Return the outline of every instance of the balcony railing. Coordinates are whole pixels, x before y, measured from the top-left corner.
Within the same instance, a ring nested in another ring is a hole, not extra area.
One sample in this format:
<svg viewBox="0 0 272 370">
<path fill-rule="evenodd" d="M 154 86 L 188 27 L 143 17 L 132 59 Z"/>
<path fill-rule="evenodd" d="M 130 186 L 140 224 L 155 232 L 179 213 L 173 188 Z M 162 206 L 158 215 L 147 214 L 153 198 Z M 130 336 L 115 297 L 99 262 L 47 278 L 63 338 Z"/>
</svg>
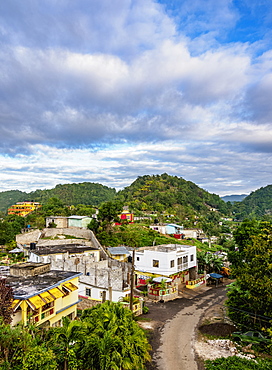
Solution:
<svg viewBox="0 0 272 370">
<path fill-rule="evenodd" d="M 178 270 L 181 271 L 187 270 L 189 266 L 188 261 L 187 263 L 179 264 L 178 266 Z"/>
</svg>

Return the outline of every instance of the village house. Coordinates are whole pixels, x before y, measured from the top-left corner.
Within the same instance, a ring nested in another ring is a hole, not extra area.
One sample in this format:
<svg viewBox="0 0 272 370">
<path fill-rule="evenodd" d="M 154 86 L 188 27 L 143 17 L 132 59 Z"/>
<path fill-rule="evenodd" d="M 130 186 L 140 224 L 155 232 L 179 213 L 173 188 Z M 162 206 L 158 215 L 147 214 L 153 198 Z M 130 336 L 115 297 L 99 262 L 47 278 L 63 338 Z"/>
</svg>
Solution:
<svg viewBox="0 0 272 370">
<path fill-rule="evenodd" d="M 68 217 L 60 216 L 52 216 L 46 217 L 46 227 L 48 228 L 53 226 L 57 228 L 82 228 L 87 229 L 88 224 L 92 221 L 92 217 L 84 216 L 73 215 Z"/>
<path fill-rule="evenodd" d="M 194 246 L 174 244 L 168 244 L 149 247 L 140 248 L 132 253 L 134 255 L 135 275 L 136 273 L 135 279 L 137 287 L 146 286 L 148 297 L 154 300 L 166 301 L 175 299 L 178 295 L 178 285 L 181 283 L 186 283 L 190 279 L 196 279 L 196 266 L 197 262 L 196 257 L 196 247 Z"/>
<path fill-rule="evenodd" d="M 190 245 L 168 244 L 166 245 L 161 245 L 150 247 L 144 247 L 140 248 L 135 251 L 135 267 L 137 278 L 137 285 L 141 285 L 146 283 L 146 281 L 150 279 L 150 276 L 155 277 L 163 276 L 164 277 L 169 277 L 179 282 L 185 282 L 186 278 L 186 275 L 190 275 L 190 279 L 195 279 L 197 262 L 196 255 L 196 247 Z"/>
<path fill-rule="evenodd" d="M 63 216 L 48 216 L 50 217 L 46 217 L 46 228 L 53 227 L 53 226 L 57 228 L 67 228 L 68 226 L 68 221 L 67 217 Z"/>
<path fill-rule="evenodd" d="M 78 293 L 78 280 L 81 273 L 70 271 L 62 271 L 50 270 L 50 264 L 33 263 L 29 262 L 10 266 L 10 274 L 6 278 L 6 283 L 12 288 L 14 301 L 12 305 L 14 313 L 11 325 L 14 326 L 20 322 L 25 325 L 30 322 L 32 322 L 39 326 L 51 327 L 54 326 L 61 326 L 63 316 L 73 319 L 77 316 L 77 306 L 79 302 Z"/>
<path fill-rule="evenodd" d="M 26 201 L 24 202 L 18 202 L 14 205 L 10 206 L 8 209 L 8 215 L 10 215 L 14 214 L 19 216 L 24 217 L 32 212 L 36 209 L 41 207 L 41 204 L 37 202 Z"/>
<path fill-rule="evenodd" d="M 119 225 L 123 222 L 132 223 L 134 222 L 134 215 L 131 211 L 130 213 L 128 206 L 124 206 L 123 209 L 123 211 L 117 216 L 120 218 L 120 222 L 117 222 L 114 224 Z"/>
<path fill-rule="evenodd" d="M 130 255 L 130 253 L 126 246 L 120 246 L 116 247 L 108 247 L 107 250 L 111 258 L 121 261 L 127 261 L 127 260 Z"/>
<path fill-rule="evenodd" d="M 81 300 L 78 307 L 83 309 L 108 300 L 117 302 L 130 293 L 130 277 L 131 265 L 124 262 L 112 259 L 98 241 L 91 230 L 83 229 L 73 227 L 64 229 L 50 228 L 46 228 L 39 232 L 35 231 L 16 236 L 17 243 L 20 240 L 20 247 L 23 248 L 28 256 L 29 261 L 36 262 L 50 263 L 51 269 L 55 270 L 74 271 L 82 273 L 79 280 L 79 296 Z M 74 236 L 76 239 L 66 239 L 67 236 Z"/>
<path fill-rule="evenodd" d="M 170 223 L 168 224 L 158 224 L 150 225 L 150 228 L 162 234 L 172 235 L 178 238 L 179 239 L 182 237 L 183 233 L 183 225 L 173 224 L 174 223 Z"/>
</svg>

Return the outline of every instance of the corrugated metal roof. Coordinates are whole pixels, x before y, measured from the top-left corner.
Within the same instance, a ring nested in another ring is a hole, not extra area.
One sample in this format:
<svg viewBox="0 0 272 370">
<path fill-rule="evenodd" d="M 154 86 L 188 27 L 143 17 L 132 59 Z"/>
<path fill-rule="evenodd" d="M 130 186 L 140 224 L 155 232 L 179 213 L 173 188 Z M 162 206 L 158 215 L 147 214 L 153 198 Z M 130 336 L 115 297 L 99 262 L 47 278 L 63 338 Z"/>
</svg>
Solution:
<svg viewBox="0 0 272 370">
<path fill-rule="evenodd" d="M 109 247 L 108 250 L 112 255 L 124 255 L 124 254 L 128 255 L 130 254 L 128 250 L 125 246 L 121 246 L 117 247 Z"/>
</svg>

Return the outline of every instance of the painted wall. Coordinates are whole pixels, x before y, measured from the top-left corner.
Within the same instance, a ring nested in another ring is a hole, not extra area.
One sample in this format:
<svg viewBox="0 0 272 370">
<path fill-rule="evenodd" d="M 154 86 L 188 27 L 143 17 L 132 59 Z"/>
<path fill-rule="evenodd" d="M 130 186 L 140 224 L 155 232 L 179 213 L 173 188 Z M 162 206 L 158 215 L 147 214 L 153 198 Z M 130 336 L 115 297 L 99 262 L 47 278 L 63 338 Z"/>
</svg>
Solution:
<svg viewBox="0 0 272 370">
<path fill-rule="evenodd" d="M 177 250 L 167 252 L 163 252 L 154 250 L 144 250 L 143 252 L 137 251 L 135 253 L 135 262 L 136 270 L 156 274 L 169 276 L 178 272 L 186 270 L 192 267 L 196 266 L 196 246 L 189 246 L 185 249 L 184 246 L 179 246 Z M 184 257 L 187 258 L 187 262 L 184 263 Z M 182 263 L 179 263 L 179 258 L 182 258 Z M 157 263 L 157 267 L 155 267 Z"/>
<path fill-rule="evenodd" d="M 76 277 L 61 283 L 56 286 L 62 290 L 63 285 L 70 282 L 77 288 L 71 292 L 67 295 L 62 297 L 56 298 L 53 302 L 52 308 L 48 309 L 46 312 L 46 315 L 43 319 L 41 318 L 42 310 L 41 306 L 34 314 L 32 308 L 28 313 L 29 307 L 26 298 L 22 300 L 19 307 L 22 309 L 16 310 L 13 317 L 12 326 L 15 326 L 18 322 L 22 320 L 25 325 L 31 312 L 35 315 L 39 312 L 39 321 L 34 321 L 38 326 L 48 321 L 50 326 L 59 321 L 64 317 L 72 314 L 74 318 L 77 313 L 78 291 L 79 293 L 78 286 L 79 284 L 78 277 Z M 52 286 L 48 286 L 48 290 L 52 290 Z M 51 309 L 52 309 L 52 314 L 48 315 Z M 37 292 L 36 296 L 37 295 L 41 292 Z M 35 317 L 33 315 L 33 320 Z"/>
</svg>

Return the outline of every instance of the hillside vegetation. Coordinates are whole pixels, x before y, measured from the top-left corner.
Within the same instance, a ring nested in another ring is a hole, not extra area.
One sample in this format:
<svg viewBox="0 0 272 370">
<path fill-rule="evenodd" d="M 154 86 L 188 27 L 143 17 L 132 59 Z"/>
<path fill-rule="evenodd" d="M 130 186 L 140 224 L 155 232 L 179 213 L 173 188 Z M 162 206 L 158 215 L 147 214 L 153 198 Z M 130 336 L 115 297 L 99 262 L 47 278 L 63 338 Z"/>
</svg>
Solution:
<svg viewBox="0 0 272 370">
<path fill-rule="evenodd" d="M 241 201 L 237 201 L 233 204 L 229 201 L 223 201 L 233 199 L 228 197 L 220 198 L 217 194 L 212 194 L 193 183 L 182 178 L 165 174 L 159 175 L 147 175 L 139 177 L 130 185 L 117 193 L 115 189 L 96 183 L 88 182 L 59 185 L 52 189 L 38 190 L 28 193 L 17 190 L 13 190 L 0 192 L 0 212 L 5 213 L 10 205 L 20 201 L 35 201 L 45 205 L 50 198 L 57 198 L 66 206 L 89 205 L 97 207 L 103 203 L 114 200 L 119 201 L 124 205 L 126 205 L 138 215 L 150 212 L 167 215 L 165 214 L 173 215 L 178 219 L 182 220 L 189 219 L 193 220 L 195 216 L 208 216 L 211 222 L 216 214 L 211 209 L 216 209 L 218 215 L 231 216 L 235 215 L 237 219 L 242 220 L 246 218 L 270 218 L 272 214 L 272 184 L 253 192 Z"/>
<path fill-rule="evenodd" d="M 10 205 L 20 201 L 35 201 L 44 204 L 51 198 L 57 198 L 61 200 L 63 204 L 68 206 L 82 204 L 98 206 L 103 202 L 111 200 L 116 195 L 116 190 L 97 183 L 85 182 L 81 183 L 78 183 L 59 185 L 52 189 L 46 190 L 38 190 L 28 193 L 22 192 L 17 190 L 13 191 L 0 192 L 0 211 L 5 212 Z"/>
<path fill-rule="evenodd" d="M 0 192 L 0 212 L 6 212 L 7 208 L 13 204 L 20 201 L 24 201 L 26 195 L 27 194 L 23 192 L 18 190 L 12 190 L 8 191 Z"/>
<path fill-rule="evenodd" d="M 264 217 L 271 218 L 272 214 L 272 185 L 268 185 L 257 190 L 253 192 L 249 195 L 241 202 L 235 203 L 234 207 L 234 211 L 236 215 L 236 218 L 240 219 L 251 218 L 257 218 L 259 219 Z"/>
<path fill-rule="evenodd" d="M 193 214 L 204 214 L 208 212 L 213 208 L 217 209 L 221 214 L 230 214 L 229 204 L 225 203 L 218 195 L 209 193 L 192 182 L 184 180 L 183 178 L 175 176 L 171 176 L 165 173 L 161 175 L 147 175 L 139 177 L 129 186 L 117 194 L 116 198 L 120 200 L 125 204 L 135 211 L 149 211 L 162 212 L 167 211 L 176 213 L 181 218 L 189 216 Z"/>
</svg>

